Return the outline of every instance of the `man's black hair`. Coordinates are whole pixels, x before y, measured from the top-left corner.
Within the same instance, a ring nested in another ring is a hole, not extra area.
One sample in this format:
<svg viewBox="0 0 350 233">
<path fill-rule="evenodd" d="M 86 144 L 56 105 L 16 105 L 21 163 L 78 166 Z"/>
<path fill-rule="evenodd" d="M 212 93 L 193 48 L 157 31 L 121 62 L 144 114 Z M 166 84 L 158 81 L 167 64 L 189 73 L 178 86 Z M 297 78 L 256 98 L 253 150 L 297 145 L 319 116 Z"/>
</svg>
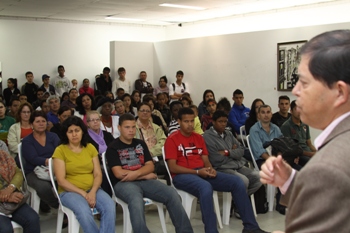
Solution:
<svg viewBox="0 0 350 233">
<path fill-rule="evenodd" d="M 194 115 L 194 112 L 191 108 L 187 107 L 183 107 L 185 108 L 181 108 L 178 113 L 178 119 L 182 120 L 182 116 L 185 115 Z"/>
</svg>

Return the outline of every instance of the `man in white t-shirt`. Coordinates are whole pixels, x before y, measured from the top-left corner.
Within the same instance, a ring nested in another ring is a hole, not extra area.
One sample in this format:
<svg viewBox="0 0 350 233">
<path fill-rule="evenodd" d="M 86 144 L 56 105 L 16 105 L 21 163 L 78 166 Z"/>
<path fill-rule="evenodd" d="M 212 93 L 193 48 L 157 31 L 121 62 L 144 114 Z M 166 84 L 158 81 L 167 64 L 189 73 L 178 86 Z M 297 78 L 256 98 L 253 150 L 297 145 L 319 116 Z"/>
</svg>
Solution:
<svg viewBox="0 0 350 233">
<path fill-rule="evenodd" d="M 51 84 L 54 86 L 55 90 L 57 96 L 61 97 L 64 92 L 69 92 L 69 91 L 71 88 L 71 83 L 69 79 L 64 75 L 65 71 L 65 69 L 63 65 L 59 65 L 58 67 L 58 71 L 59 75 L 53 79 Z"/>
<path fill-rule="evenodd" d="M 170 102 L 176 101 L 180 99 L 184 93 L 189 93 L 189 90 L 188 85 L 182 82 L 184 74 L 183 71 L 179 70 L 176 74 L 176 82 L 169 85 L 169 90 Z"/>
<path fill-rule="evenodd" d="M 113 81 L 112 87 L 112 91 L 113 95 L 117 96 L 117 92 L 116 94 L 118 88 L 123 88 L 125 92 L 130 94 L 132 93 L 131 89 L 131 85 L 130 81 L 125 78 L 126 71 L 124 67 L 119 67 L 117 73 L 118 71 L 119 78 Z"/>
</svg>

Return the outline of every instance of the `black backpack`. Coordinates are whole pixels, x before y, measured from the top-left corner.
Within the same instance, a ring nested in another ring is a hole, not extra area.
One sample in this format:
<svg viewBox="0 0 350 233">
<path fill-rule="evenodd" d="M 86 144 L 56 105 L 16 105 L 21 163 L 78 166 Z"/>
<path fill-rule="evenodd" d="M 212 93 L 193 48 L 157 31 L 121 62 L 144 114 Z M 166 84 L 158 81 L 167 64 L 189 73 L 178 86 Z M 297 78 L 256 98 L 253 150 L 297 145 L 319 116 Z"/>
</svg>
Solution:
<svg viewBox="0 0 350 233">
<path fill-rule="evenodd" d="M 186 88 L 185 83 L 182 83 L 182 85 L 184 89 L 185 92 Z M 175 90 L 175 83 L 172 83 L 173 89 L 174 92 Z"/>
</svg>

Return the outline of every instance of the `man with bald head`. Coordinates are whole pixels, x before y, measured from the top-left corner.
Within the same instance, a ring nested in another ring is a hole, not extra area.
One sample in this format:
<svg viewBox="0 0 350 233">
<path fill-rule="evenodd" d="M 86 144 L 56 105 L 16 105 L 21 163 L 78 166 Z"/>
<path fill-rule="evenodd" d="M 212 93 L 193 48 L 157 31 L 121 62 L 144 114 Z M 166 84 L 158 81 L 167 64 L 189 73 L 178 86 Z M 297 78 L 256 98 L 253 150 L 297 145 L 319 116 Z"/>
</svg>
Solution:
<svg viewBox="0 0 350 233">
<path fill-rule="evenodd" d="M 281 199 L 288 207 L 286 215 L 285 232 L 348 232 L 350 228 L 350 223 L 347 218 L 350 214 L 350 153 L 350 146 L 349 142 L 350 132 L 350 30 L 337 30 L 318 35 L 305 44 L 301 50 L 301 62 L 299 66 L 299 80 L 293 90 L 293 94 L 297 97 L 296 103 L 302 122 L 323 131 L 315 140 L 315 145 L 318 151 L 299 173 L 294 170 L 282 160 L 281 156 L 269 158 L 262 167 L 260 174 L 262 182 L 271 184 L 279 187 L 283 195 Z"/>
</svg>

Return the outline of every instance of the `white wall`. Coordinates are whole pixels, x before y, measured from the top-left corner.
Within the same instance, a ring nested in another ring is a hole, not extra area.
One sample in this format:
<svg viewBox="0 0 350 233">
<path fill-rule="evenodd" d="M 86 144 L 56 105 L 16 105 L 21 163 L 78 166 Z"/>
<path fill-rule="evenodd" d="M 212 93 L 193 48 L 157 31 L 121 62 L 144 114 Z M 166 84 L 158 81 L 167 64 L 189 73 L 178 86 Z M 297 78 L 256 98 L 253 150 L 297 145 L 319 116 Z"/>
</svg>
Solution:
<svg viewBox="0 0 350 233">
<path fill-rule="evenodd" d="M 0 20 L 0 62 L 2 63 L 3 79 L 4 79 L 3 88 L 7 87 L 6 80 L 10 77 L 17 78 L 20 85 L 25 82 L 25 72 L 31 70 L 34 74 L 36 84 L 42 84 L 41 77 L 44 72 L 52 77 L 57 75 L 57 66 L 61 64 L 65 66 L 67 77 L 77 79 L 81 86 L 83 78 L 89 78 L 92 85 L 95 75 L 102 72 L 103 67 L 110 66 L 110 41 L 118 40 L 129 41 L 158 41 L 164 39 L 164 30 L 160 27 L 150 27 L 103 25 L 93 24 L 32 21 L 8 20 Z M 128 54 L 117 54 L 126 57 Z"/>
<path fill-rule="evenodd" d="M 280 10 L 272 10 L 267 12 L 246 14 L 233 17 L 222 18 L 192 23 L 182 23 L 182 27 L 178 27 L 177 25 L 170 26 L 166 28 L 166 40 L 182 39 L 187 38 L 194 38 L 207 36 L 229 34 L 247 32 L 270 30 L 300 27 L 339 23 L 350 22 L 350 13 L 349 15 L 350 4 L 350 0 L 337 0 L 339 1 L 304 6 L 300 7 L 296 7 Z"/>
<path fill-rule="evenodd" d="M 185 73 L 184 80 L 190 84 L 191 95 L 194 99 L 194 103 L 199 104 L 201 100 L 204 89 L 213 89 L 217 99 L 224 96 L 230 99 L 233 91 L 237 88 L 241 89 L 245 95 L 244 104 L 249 107 L 255 98 L 261 98 L 272 107 L 273 111 L 278 111 L 277 103 L 279 95 L 286 95 L 290 96 L 292 100 L 295 99 L 290 92 L 277 92 L 277 43 L 291 41 L 308 40 L 314 36 L 325 31 L 340 29 L 345 29 L 350 27 L 350 23 L 337 24 L 265 31 L 227 35 L 187 39 L 159 42 L 155 43 L 155 69 L 154 73 L 157 78 L 165 74 L 173 83 L 176 70 L 182 69 Z M 317 130 L 312 130 L 311 133 L 313 139 L 321 132 Z"/>
<path fill-rule="evenodd" d="M 134 89 L 134 84 L 135 80 L 139 78 L 139 74 L 142 70 L 147 72 L 147 81 L 154 83 L 153 60 L 153 47 L 154 47 L 152 42 L 132 42 L 118 41 L 114 41 L 110 43 L 111 47 L 111 68 L 116 71 L 120 67 L 124 67 L 126 70 L 126 79 L 131 80 L 132 89 Z M 115 74 L 115 78 L 118 78 L 117 71 Z M 112 55 L 114 53 L 114 58 Z"/>
</svg>

